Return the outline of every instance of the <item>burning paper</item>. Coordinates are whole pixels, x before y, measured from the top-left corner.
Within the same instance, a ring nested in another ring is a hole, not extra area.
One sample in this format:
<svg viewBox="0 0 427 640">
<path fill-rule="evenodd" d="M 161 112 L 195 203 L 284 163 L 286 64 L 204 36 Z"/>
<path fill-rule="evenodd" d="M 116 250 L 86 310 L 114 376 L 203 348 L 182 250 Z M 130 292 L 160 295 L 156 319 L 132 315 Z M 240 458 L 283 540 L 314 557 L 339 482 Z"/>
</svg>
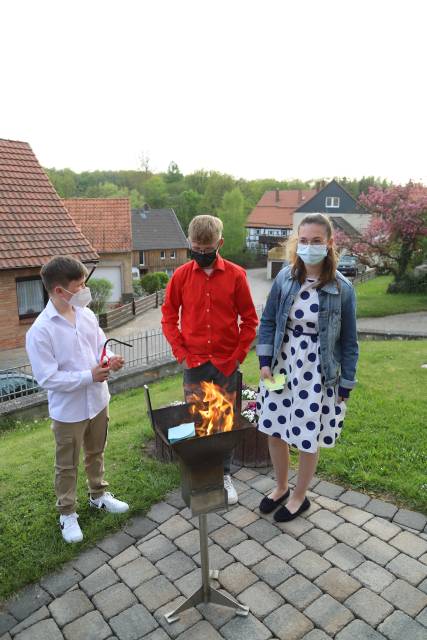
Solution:
<svg viewBox="0 0 427 640">
<path fill-rule="evenodd" d="M 215 433 L 229 431 L 233 428 L 234 418 L 234 407 L 233 409 L 234 394 L 228 395 L 218 386 L 210 382 L 201 382 L 200 386 L 203 393 L 202 397 L 194 393 L 190 401 L 195 403 L 189 410 L 194 415 L 196 426 L 196 432 L 199 437 L 210 435 Z"/>
<path fill-rule="evenodd" d="M 189 423 L 184 423 L 174 427 L 168 429 L 168 438 L 171 444 L 180 441 L 180 440 L 190 438 L 195 436 L 195 426 L 193 422 Z"/>
</svg>

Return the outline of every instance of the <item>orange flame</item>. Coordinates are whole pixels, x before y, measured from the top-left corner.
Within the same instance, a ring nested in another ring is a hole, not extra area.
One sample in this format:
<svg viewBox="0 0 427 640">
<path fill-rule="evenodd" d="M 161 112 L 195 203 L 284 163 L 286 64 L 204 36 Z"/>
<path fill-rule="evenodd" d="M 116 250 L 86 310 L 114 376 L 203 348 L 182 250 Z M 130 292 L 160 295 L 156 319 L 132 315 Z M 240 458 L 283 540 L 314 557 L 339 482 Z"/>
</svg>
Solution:
<svg viewBox="0 0 427 640">
<path fill-rule="evenodd" d="M 197 435 L 201 437 L 224 431 L 230 431 L 233 427 L 234 418 L 233 399 L 233 395 L 227 396 L 220 387 L 210 382 L 201 382 L 200 386 L 204 394 L 202 400 L 197 394 L 193 394 L 190 401 L 195 403 L 189 410 L 195 417 Z M 201 423 L 198 423 L 197 417 L 201 417 Z"/>
</svg>

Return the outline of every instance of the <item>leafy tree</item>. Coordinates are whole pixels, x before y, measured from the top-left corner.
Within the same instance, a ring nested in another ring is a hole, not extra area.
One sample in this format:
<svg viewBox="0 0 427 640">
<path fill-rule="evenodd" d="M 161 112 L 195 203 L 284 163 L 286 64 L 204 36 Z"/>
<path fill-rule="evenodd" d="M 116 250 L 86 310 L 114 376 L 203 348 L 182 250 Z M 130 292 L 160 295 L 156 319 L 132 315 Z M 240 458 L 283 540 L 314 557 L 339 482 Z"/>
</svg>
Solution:
<svg viewBox="0 0 427 640">
<path fill-rule="evenodd" d="M 240 189 L 236 188 L 225 193 L 223 197 L 221 206 L 217 213 L 224 225 L 224 245 L 221 253 L 226 257 L 230 257 L 241 252 L 244 248 L 246 231 L 245 230 L 245 224 L 246 218 L 244 214 L 244 203 L 242 194 Z"/>
<path fill-rule="evenodd" d="M 231 176 L 217 172 L 211 172 L 208 179 L 202 201 L 201 202 L 201 207 L 204 212 L 216 214 L 215 213 L 221 205 L 222 199 L 225 193 L 232 190 L 235 186 L 235 179 Z"/>
<path fill-rule="evenodd" d="M 70 169 L 67 168 L 62 170 L 50 169 L 46 170 L 50 180 L 58 194 L 62 198 L 70 198 L 75 197 L 77 193 L 76 174 Z"/>
<path fill-rule="evenodd" d="M 180 223 L 185 233 L 187 233 L 189 224 L 192 218 L 198 214 L 202 196 L 197 192 L 191 189 L 189 189 L 182 192 L 178 197 L 174 208 Z"/>
<path fill-rule="evenodd" d="M 147 202 L 152 208 L 162 208 L 168 206 L 168 194 L 167 190 L 166 185 L 162 177 L 158 176 L 152 176 L 145 182 L 144 187 L 144 195 Z"/>
<path fill-rule="evenodd" d="M 88 285 L 91 291 L 92 299 L 90 306 L 94 313 L 98 315 L 105 312 L 106 304 L 110 296 L 113 289 L 112 283 L 108 280 L 104 278 L 92 278 L 88 281 Z"/>
<path fill-rule="evenodd" d="M 182 180 L 183 176 L 179 169 L 179 168 L 176 162 L 172 161 L 171 161 L 168 167 L 168 170 L 166 175 L 165 176 L 165 180 L 169 183 L 178 182 Z"/>
<path fill-rule="evenodd" d="M 159 281 L 162 289 L 166 288 L 167 284 L 169 280 L 169 276 L 164 272 L 157 272 L 158 278 L 159 276 Z"/>
</svg>

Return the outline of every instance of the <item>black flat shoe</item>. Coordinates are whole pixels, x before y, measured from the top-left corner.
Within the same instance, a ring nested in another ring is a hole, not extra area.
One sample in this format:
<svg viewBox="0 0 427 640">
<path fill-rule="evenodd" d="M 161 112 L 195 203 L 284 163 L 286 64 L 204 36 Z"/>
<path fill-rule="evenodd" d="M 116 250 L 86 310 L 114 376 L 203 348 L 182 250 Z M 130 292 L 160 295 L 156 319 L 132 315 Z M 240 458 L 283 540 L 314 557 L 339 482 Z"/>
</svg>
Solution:
<svg viewBox="0 0 427 640">
<path fill-rule="evenodd" d="M 288 489 L 286 493 L 282 495 L 279 499 L 275 500 L 265 497 L 261 501 L 259 507 L 260 512 L 266 514 L 270 513 L 279 506 L 281 502 L 289 497 L 290 493 L 290 489 Z"/>
<path fill-rule="evenodd" d="M 274 514 L 274 519 L 278 522 L 287 522 L 292 520 L 299 516 L 299 515 L 310 508 L 310 502 L 306 496 L 303 502 L 299 508 L 295 513 L 291 513 L 284 505 Z"/>
</svg>

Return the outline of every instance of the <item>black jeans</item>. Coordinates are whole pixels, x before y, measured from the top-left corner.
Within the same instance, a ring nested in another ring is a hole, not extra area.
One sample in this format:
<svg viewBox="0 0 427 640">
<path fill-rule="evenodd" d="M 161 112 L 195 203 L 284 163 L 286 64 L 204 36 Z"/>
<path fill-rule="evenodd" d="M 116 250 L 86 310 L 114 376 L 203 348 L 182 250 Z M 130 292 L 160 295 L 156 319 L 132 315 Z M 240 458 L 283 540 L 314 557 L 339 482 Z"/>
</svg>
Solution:
<svg viewBox="0 0 427 640">
<path fill-rule="evenodd" d="M 225 375 L 219 370 L 209 361 L 199 366 L 192 368 L 184 369 L 183 383 L 185 399 L 188 402 L 193 394 L 203 394 L 199 383 L 204 382 L 212 382 L 222 388 L 228 393 L 234 393 L 237 388 L 237 369 L 229 376 Z M 233 452 L 232 452 L 224 458 L 224 474 L 230 474 L 231 466 L 231 461 Z"/>
</svg>

